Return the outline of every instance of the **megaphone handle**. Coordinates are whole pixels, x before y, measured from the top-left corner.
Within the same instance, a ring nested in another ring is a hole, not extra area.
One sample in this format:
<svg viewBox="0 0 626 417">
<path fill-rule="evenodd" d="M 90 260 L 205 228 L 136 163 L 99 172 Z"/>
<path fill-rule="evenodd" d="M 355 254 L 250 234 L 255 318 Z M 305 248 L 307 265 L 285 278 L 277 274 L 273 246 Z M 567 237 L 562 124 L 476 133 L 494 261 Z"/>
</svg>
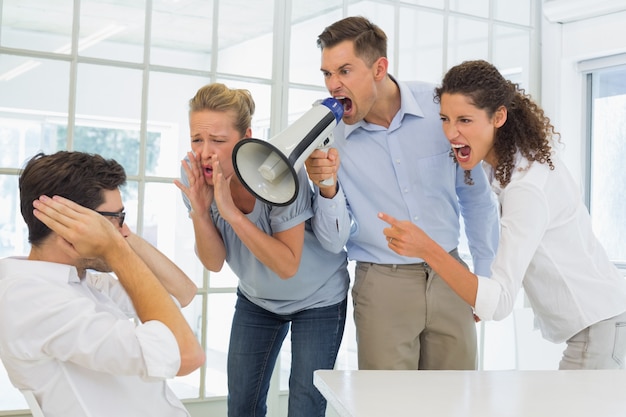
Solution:
<svg viewBox="0 0 626 417">
<path fill-rule="evenodd" d="M 326 179 L 320 181 L 319 184 L 325 186 L 331 186 L 335 184 L 334 179 L 332 176 L 330 178 Z M 327 154 L 328 152 L 329 147 L 327 146 L 323 147 L 318 149 L 320 150 Z"/>
<path fill-rule="evenodd" d="M 320 184 L 326 186 L 330 186 L 334 185 L 334 180 L 332 177 L 321 181 L 320 180 Z"/>
<path fill-rule="evenodd" d="M 328 137 L 324 139 L 321 144 L 317 148 L 327 154 L 330 147 L 334 141 L 334 139 L 333 132 L 331 131 L 328 136 Z M 319 184 L 325 186 L 332 186 L 335 184 L 334 179 L 332 176 L 330 178 L 323 180 L 320 181 Z"/>
</svg>

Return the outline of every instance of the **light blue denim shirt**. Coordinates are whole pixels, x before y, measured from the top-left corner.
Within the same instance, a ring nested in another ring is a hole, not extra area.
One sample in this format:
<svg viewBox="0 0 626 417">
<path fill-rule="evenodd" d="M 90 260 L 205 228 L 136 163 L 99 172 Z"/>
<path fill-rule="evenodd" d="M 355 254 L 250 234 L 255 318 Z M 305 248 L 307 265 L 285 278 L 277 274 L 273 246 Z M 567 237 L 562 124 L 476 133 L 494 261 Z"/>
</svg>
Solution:
<svg viewBox="0 0 626 417">
<path fill-rule="evenodd" d="M 404 264 L 422 262 L 421 259 L 404 257 L 390 250 L 382 230 L 388 225 L 377 217 L 377 212 L 385 212 L 400 220 L 411 220 L 446 250 L 451 251 L 459 245 L 462 215 L 476 274 L 488 276 L 498 243 L 499 229 L 497 203 L 482 167 L 478 165 L 472 172 L 473 185 L 465 184 L 465 171 L 450 156 L 451 147 L 442 130 L 438 104 L 434 102 L 434 85 L 421 82 L 402 83 L 397 81 L 401 95 L 401 107 L 388 128 L 362 121 L 354 125 L 339 124 L 335 129 L 333 146 L 339 150 L 341 163 L 338 173 L 339 192 L 332 200 L 321 197 L 317 188 L 314 203 L 315 216 L 313 220 L 314 231 L 324 246 L 333 251 L 339 251 L 345 245 L 351 260 L 385 264 Z"/>
<path fill-rule="evenodd" d="M 342 250 L 335 253 L 325 250 L 313 233 L 310 222 L 313 213 L 311 207 L 311 189 L 304 167 L 298 172 L 299 190 L 296 201 L 284 207 L 272 206 L 257 199 L 253 210 L 245 216 L 261 230 L 269 235 L 289 229 L 301 223 L 305 223 L 304 244 L 299 268 L 296 274 L 289 279 L 281 279 L 268 267 L 259 261 L 253 253 L 246 247 L 228 222 L 221 217 L 214 201 L 211 207 L 211 214 L 214 222 L 222 237 L 227 253 L 226 260 L 231 269 L 239 278 L 239 289 L 252 303 L 277 314 L 289 314 L 306 309 L 330 306 L 346 299 L 349 282 L 346 254 Z M 188 180 L 185 171 L 181 169 L 181 181 L 187 186 Z M 190 204 L 186 196 L 182 194 L 185 205 L 190 209 Z"/>
</svg>

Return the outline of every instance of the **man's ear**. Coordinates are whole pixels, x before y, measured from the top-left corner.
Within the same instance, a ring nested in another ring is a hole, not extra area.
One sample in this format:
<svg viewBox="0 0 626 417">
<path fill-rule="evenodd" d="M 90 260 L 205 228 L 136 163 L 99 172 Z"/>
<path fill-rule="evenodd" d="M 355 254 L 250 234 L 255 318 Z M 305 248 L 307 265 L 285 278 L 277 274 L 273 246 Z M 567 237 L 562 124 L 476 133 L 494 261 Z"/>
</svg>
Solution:
<svg viewBox="0 0 626 417">
<path fill-rule="evenodd" d="M 503 126 L 506 121 L 508 116 L 508 112 L 506 107 L 504 106 L 500 106 L 495 112 L 493 117 L 494 125 L 497 128 L 501 128 L 499 127 Z"/>
<path fill-rule="evenodd" d="M 383 78 L 387 76 L 388 66 L 388 59 L 385 57 L 379 57 L 374 63 L 373 65 L 374 75 L 375 80 L 378 81 L 382 80 Z"/>
</svg>

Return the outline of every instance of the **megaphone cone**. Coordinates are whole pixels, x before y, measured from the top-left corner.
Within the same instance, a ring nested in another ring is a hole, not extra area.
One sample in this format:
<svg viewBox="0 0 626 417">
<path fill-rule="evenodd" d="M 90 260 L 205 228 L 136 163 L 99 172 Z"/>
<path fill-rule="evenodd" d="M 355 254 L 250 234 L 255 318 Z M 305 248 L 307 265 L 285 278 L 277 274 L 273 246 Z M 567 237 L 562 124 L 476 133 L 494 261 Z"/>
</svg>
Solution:
<svg viewBox="0 0 626 417">
<path fill-rule="evenodd" d="M 296 198 L 299 191 L 297 173 L 302 167 L 304 162 L 315 149 L 328 147 L 332 141 L 332 131 L 343 116 L 343 108 L 340 102 L 333 98 L 327 98 L 315 103 L 313 107 L 291 125 L 274 137 L 267 141 L 251 138 L 242 139 L 235 145 L 232 155 L 235 172 L 242 184 L 257 198 L 269 204 L 280 206 L 291 204 Z"/>
</svg>

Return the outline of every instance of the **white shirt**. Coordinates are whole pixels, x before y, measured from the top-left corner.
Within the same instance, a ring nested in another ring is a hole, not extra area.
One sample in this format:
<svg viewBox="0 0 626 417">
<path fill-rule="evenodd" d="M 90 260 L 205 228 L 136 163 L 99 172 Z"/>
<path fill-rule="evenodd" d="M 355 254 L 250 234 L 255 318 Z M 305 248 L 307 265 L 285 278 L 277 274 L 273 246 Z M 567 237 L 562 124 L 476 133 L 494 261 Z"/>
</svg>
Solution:
<svg viewBox="0 0 626 417">
<path fill-rule="evenodd" d="M 136 316 L 132 304 L 119 282 L 109 274 L 88 273 L 84 280 L 80 280 L 74 267 L 55 263 L 32 261 L 21 258 L 0 259 L 0 355 L 11 381 L 16 388 L 32 390 L 47 417 L 100 416 L 151 416 L 189 416 L 181 402 L 167 386 L 166 379 L 174 377 L 180 367 L 180 353 L 174 336 L 165 325 L 155 320 L 137 325 L 131 319 Z"/>
<path fill-rule="evenodd" d="M 547 164 L 531 163 L 519 156 L 510 183 L 503 189 L 495 179 L 492 184 L 501 205 L 501 234 L 499 247 L 491 271 L 491 278 L 479 277 L 475 312 L 482 320 L 503 319 L 512 311 L 516 296 L 522 284 L 533 309 L 536 323 L 545 339 L 557 343 L 561 343 L 590 325 L 626 311 L 626 281 L 608 257 L 593 233 L 589 214 L 585 207 L 573 178 L 558 158 L 552 157 L 555 169 L 551 170 Z M 492 170 L 485 164 L 486 171 Z"/>
</svg>

